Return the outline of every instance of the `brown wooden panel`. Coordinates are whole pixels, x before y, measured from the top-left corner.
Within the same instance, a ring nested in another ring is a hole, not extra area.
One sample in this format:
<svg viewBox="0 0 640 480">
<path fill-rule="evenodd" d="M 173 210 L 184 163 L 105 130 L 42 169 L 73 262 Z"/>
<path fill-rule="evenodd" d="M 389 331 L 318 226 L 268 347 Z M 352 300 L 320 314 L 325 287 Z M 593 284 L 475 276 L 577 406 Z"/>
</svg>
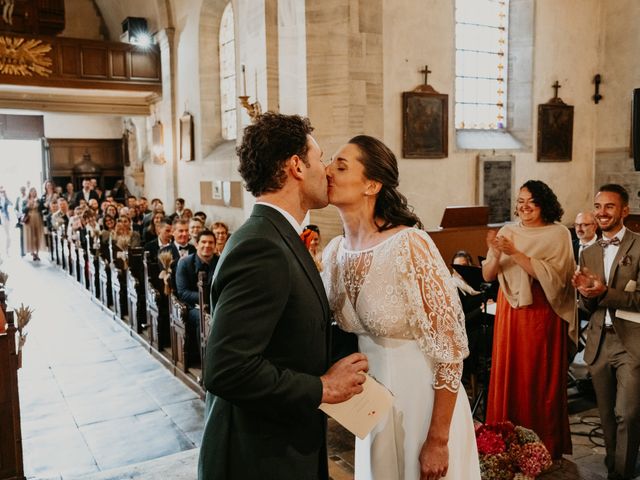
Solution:
<svg viewBox="0 0 640 480">
<path fill-rule="evenodd" d="M 108 65 L 107 56 L 107 48 L 97 48 L 84 46 L 80 48 L 81 60 L 81 73 L 83 76 L 92 77 L 107 78 L 108 74 L 107 65 Z"/>
<path fill-rule="evenodd" d="M 160 78 L 159 59 L 157 55 L 148 51 L 137 50 L 131 50 L 131 78 L 134 79 L 155 80 Z"/>
<path fill-rule="evenodd" d="M 443 259 L 449 266 L 453 256 L 458 250 L 464 250 L 471 254 L 475 264 L 478 265 L 478 256 L 486 257 L 487 250 L 486 237 L 488 230 L 496 230 L 500 227 L 479 226 L 473 227 L 452 228 L 428 231 L 428 233 L 436 245 Z"/>
<path fill-rule="evenodd" d="M 124 51 L 110 51 L 111 69 L 111 78 L 120 78 L 125 79 L 127 76 L 127 67 L 126 69 L 127 53 Z"/>
<path fill-rule="evenodd" d="M 122 155 L 122 138 L 116 139 L 48 139 L 50 160 L 51 176 L 56 177 L 68 176 L 73 172 L 73 168 L 80 163 L 85 152 L 89 152 L 91 156 L 91 161 L 102 170 L 102 175 L 108 175 L 122 177 L 124 170 Z"/>
<path fill-rule="evenodd" d="M 155 45 L 144 48 L 123 43 L 61 37 L 32 36 L 7 34 L 6 36 L 28 40 L 32 39 L 40 42 L 43 53 L 39 65 L 43 64 L 48 66 L 43 70 L 38 70 L 32 76 L 0 74 L 0 84 L 26 85 L 47 87 L 101 89 L 137 91 L 162 94 L 159 46 Z M 9 62 L 16 61 L 18 57 L 9 48 L 4 55 L 4 60 Z"/>
<path fill-rule="evenodd" d="M 60 45 L 59 50 L 61 70 L 61 74 L 66 75 L 80 75 L 79 60 L 79 51 L 78 46 L 70 44 Z"/>
</svg>

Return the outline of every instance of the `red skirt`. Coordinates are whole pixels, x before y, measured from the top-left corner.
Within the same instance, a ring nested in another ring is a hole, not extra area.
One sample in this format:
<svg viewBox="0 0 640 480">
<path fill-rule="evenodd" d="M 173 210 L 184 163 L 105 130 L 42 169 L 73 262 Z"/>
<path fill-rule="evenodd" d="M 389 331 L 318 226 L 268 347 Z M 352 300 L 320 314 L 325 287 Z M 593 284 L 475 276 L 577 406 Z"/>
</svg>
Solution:
<svg viewBox="0 0 640 480">
<path fill-rule="evenodd" d="M 539 283 L 535 281 L 532 286 L 533 304 L 522 308 L 512 308 L 500 289 L 498 296 L 494 330 L 492 361 L 487 411 L 487 422 L 509 421 L 535 431 L 547 447 L 553 459 L 560 459 L 563 454 L 572 454 L 572 447 L 568 416 L 567 393 L 568 358 L 568 324 L 555 313 L 547 300 Z"/>
</svg>

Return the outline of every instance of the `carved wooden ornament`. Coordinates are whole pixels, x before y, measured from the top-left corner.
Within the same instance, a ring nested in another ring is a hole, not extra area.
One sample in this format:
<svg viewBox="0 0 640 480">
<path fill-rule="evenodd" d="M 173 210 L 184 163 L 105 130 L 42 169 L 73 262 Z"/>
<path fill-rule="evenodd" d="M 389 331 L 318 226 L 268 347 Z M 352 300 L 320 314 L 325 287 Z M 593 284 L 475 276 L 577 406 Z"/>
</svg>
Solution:
<svg viewBox="0 0 640 480">
<path fill-rule="evenodd" d="M 47 77 L 52 73 L 50 68 L 52 64 L 51 58 L 47 55 L 51 50 L 51 45 L 44 43 L 40 40 L 8 37 L 4 36 L 0 36 L 0 74 L 8 75 L 31 76 L 35 74 L 40 76 Z"/>
</svg>

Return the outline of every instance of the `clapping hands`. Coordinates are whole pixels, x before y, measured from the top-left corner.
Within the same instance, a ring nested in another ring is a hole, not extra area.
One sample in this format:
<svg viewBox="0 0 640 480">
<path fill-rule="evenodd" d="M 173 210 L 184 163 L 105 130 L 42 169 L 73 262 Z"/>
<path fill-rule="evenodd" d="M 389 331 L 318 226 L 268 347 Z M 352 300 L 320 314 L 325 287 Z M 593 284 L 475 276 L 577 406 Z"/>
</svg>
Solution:
<svg viewBox="0 0 640 480">
<path fill-rule="evenodd" d="M 581 295 L 587 298 L 594 298 L 599 296 L 606 292 L 607 287 L 603 280 L 587 268 L 583 267 L 578 269 L 573 275 L 571 280 L 572 284 L 578 291 Z"/>
<path fill-rule="evenodd" d="M 512 240 L 502 235 L 497 235 L 496 231 L 490 229 L 487 233 L 487 244 L 488 248 L 492 251 L 495 256 L 498 257 L 503 253 L 510 256 L 518 252 Z"/>
</svg>

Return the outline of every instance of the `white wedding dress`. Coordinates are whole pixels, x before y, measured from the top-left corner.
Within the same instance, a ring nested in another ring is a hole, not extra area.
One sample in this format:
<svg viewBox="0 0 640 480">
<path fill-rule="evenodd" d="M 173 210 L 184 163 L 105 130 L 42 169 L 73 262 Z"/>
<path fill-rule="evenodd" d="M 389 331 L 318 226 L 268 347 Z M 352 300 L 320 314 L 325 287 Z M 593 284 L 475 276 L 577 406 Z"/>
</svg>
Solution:
<svg viewBox="0 0 640 480">
<path fill-rule="evenodd" d="M 472 417 L 469 403 L 461 384 L 462 362 L 468 351 L 463 312 L 449 273 L 439 253 L 429 236 L 421 230 L 407 227 L 374 247 L 360 251 L 349 251 L 343 247 L 343 237 L 334 238 L 324 251 L 322 276 L 334 317 L 342 329 L 357 334 L 360 351 L 368 356 L 370 373 L 394 394 L 393 411 L 363 440 L 356 438 L 355 480 L 420 480 L 419 453 L 428 433 L 436 388 L 445 388 L 458 394 L 449 433 L 449 469 L 445 479 L 466 480 L 481 479 Z"/>
</svg>

